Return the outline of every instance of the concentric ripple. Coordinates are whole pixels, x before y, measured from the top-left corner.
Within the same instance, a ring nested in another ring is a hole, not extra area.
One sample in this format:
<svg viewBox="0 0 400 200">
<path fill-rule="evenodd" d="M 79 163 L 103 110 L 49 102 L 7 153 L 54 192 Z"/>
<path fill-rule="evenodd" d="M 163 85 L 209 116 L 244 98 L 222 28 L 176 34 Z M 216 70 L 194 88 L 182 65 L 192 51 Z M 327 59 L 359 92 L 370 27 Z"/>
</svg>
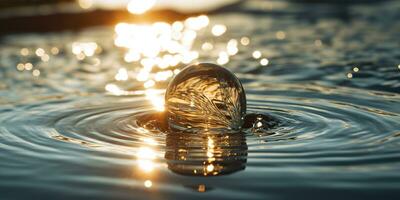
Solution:
<svg viewBox="0 0 400 200">
<path fill-rule="evenodd" d="M 345 1 L 323 0 L 321 5 L 306 1 L 254 1 L 248 0 L 229 6 L 197 19 L 206 19 L 210 25 L 200 30 L 188 30 L 184 21 L 171 24 L 168 29 L 176 27 L 190 47 L 176 57 L 178 64 L 169 55 L 160 52 L 157 66 L 146 56 L 136 63 L 134 54 L 146 49 L 158 49 L 160 37 L 154 38 L 166 24 L 158 23 L 141 26 L 122 23 L 117 27 L 98 27 L 69 32 L 12 34 L 1 37 L 0 58 L 0 199 L 12 200 L 17 199 L 119 199 L 318 199 L 399 199 L 400 193 L 400 82 L 399 1 Z M 165 89 L 171 77 L 177 74 L 189 62 L 212 62 L 221 64 L 237 75 L 246 90 L 247 108 L 244 133 L 214 135 L 172 134 L 165 129 L 162 115 L 157 111 L 163 108 L 158 98 L 158 89 Z M 227 29 L 223 35 L 216 36 L 212 31 L 216 24 Z M 168 42 L 172 34 L 166 31 Z M 146 34 L 151 29 L 157 34 Z M 168 65 L 160 65 L 169 59 Z M 89 53 L 81 50 L 86 46 Z M 131 39 L 132 34 L 140 37 Z"/>
<path fill-rule="evenodd" d="M 48 187 L 50 196 L 57 193 L 62 194 L 67 198 L 86 194 L 92 197 L 105 198 L 110 196 L 126 198 L 149 186 L 160 193 L 167 195 L 178 193 L 185 195 L 191 194 L 189 189 L 213 191 L 210 196 L 232 198 L 241 190 L 243 195 L 262 199 L 264 191 L 259 187 L 267 187 L 269 194 L 280 195 L 277 189 L 284 184 L 286 189 L 293 192 L 290 196 L 310 187 L 318 187 L 321 191 L 334 192 L 346 184 L 358 188 L 369 188 L 371 193 L 377 193 L 394 190 L 400 178 L 398 171 L 400 164 L 400 135 L 399 96 L 391 93 L 375 93 L 368 91 L 308 85 L 277 84 L 273 86 L 256 82 L 245 84 L 248 101 L 248 113 L 268 115 L 279 123 L 273 129 L 265 126 L 266 121 L 257 121 L 242 134 L 210 135 L 197 136 L 192 134 L 184 135 L 171 135 L 161 131 L 158 125 L 160 118 L 148 118 L 156 112 L 145 98 L 136 96 L 122 97 L 93 96 L 82 102 L 75 99 L 63 99 L 51 98 L 38 104 L 19 105 L 3 109 L 0 118 L 2 124 L 0 137 L 2 141 L 0 155 L 3 160 L 0 165 L 3 187 L 22 187 L 36 194 L 35 187 Z M 143 192 L 138 195 L 143 198 L 154 194 Z M 101 189 L 74 190 L 83 186 L 89 188 L 103 188 Z M 242 186 L 241 179 L 252 181 Z M 209 179 L 208 176 L 217 176 L 217 179 Z M 23 177 L 26 182 L 16 181 Z M 187 176 L 199 176 L 191 179 Z M 143 121 L 150 122 L 143 126 Z M 74 195 L 67 191 L 75 191 Z"/>
</svg>

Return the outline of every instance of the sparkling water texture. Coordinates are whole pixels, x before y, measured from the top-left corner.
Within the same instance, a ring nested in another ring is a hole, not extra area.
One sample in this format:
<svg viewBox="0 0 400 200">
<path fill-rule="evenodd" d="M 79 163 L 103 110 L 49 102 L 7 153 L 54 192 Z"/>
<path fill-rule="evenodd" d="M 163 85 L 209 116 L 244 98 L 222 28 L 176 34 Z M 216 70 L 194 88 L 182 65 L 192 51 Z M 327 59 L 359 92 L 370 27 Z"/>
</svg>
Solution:
<svg viewBox="0 0 400 200">
<path fill-rule="evenodd" d="M 2 37 L 0 48 L 0 200 L 44 199 L 71 200 L 89 199 L 104 200 L 164 199 L 279 200 L 286 199 L 307 200 L 314 199 L 333 200 L 352 199 L 373 200 L 377 199 L 398 200 L 400 180 L 400 1 L 368 0 L 339 1 L 325 0 L 326 4 L 315 4 L 308 1 L 270 1 L 248 0 L 209 15 L 210 25 L 197 33 L 191 50 L 199 52 L 194 62 L 208 62 L 217 63 L 235 74 L 241 82 L 246 92 L 246 113 L 242 132 L 213 134 L 168 134 L 168 130 L 159 130 L 162 125 L 165 91 L 173 76 L 178 76 L 189 63 L 181 63 L 169 68 L 155 66 L 146 68 L 138 61 L 134 61 L 136 51 L 153 49 L 148 40 L 129 40 L 132 27 L 117 29 L 130 49 L 115 46 L 116 27 L 97 27 L 65 32 L 14 34 Z M 214 25 L 226 25 L 226 31 L 215 37 L 212 31 Z M 226 129 L 225 115 L 221 114 L 223 123 L 217 125 Z M 140 25 L 133 30 L 145 28 L 145 32 L 154 28 Z M 139 49 L 136 44 L 143 41 L 146 47 Z M 187 37 L 194 36 L 192 31 L 187 31 Z M 139 33 L 144 37 L 153 35 Z"/>
</svg>

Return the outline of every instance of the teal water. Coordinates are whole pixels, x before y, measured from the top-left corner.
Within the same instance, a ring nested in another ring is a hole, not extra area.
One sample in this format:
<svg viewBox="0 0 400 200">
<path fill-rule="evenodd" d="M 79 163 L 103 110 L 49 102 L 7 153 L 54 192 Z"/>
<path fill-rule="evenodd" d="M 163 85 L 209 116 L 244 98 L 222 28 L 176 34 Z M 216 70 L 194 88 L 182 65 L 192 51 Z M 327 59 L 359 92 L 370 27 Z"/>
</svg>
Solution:
<svg viewBox="0 0 400 200">
<path fill-rule="evenodd" d="M 167 135 L 158 128 L 157 117 L 165 89 L 171 77 L 186 65 L 182 60 L 175 66 L 153 67 L 145 78 L 141 70 L 146 68 L 146 63 L 124 60 L 125 53 L 131 49 L 144 48 L 136 40 L 131 44 L 126 39 L 123 48 L 115 45 L 118 35 L 114 27 L 99 27 L 82 30 L 40 34 L 30 33 L 4 36 L 0 43 L 0 199 L 203 199 L 207 198 L 216 199 L 398 199 L 400 182 L 400 44 L 399 2 L 389 1 L 373 4 L 340 5 L 324 4 L 303 4 L 276 2 L 272 4 L 248 1 L 240 7 L 209 16 L 210 25 L 197 32 L 190 49 L 199 53 L 188 62 L 218 62 L 237 75 L 246 91 L 247 113 L 258 113 L 270 117 L 259 121 L 239 135 L 203 136 Z M 220 55 L 231 39 L 236 39 L 238 53 L 234 47 L 226 62 L 226 54 Z M 223 35 L 216 37 L 210 32 L 214 24 L 223 24 L 228 28 Z M 254 56 L 254 51 L 260 51 L 262 57 Z M 213 45 L 211 50 L 205 41 Z"/>
</svg>

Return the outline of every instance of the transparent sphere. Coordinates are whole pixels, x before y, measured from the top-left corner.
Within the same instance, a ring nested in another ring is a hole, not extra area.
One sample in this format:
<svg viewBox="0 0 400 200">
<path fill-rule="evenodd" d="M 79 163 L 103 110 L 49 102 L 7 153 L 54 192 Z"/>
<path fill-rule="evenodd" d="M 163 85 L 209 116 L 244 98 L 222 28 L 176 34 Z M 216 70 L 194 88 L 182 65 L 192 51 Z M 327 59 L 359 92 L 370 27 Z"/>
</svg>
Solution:
<svg viewBox="0 0 400 200">
<path fill-rule="evenodd" d="M 165 95 L 165 103 L 167 124 L 171 130 L 195 133 L 204 132 L 221 132 L 225 133 L 234 132 L 238 132 L 242 128 L 244 116 L 246 112 L 246 99 L 244 90 L 238 78 L 233 73 L 222 67 L 214 64 L 206 63 L 191 65 L 185 68 L 170 82 Z"/>
</svg>

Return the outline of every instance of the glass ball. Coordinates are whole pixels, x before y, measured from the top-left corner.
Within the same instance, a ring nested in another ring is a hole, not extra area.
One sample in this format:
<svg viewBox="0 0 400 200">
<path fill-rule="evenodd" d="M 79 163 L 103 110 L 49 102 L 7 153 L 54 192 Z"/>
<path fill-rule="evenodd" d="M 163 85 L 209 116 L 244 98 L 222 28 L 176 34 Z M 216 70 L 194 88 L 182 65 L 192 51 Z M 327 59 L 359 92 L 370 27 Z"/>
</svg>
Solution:
<svg viewBox="0 0 400 200">
<path fill-rule="evenodd" d="M 199 63 L 184 68 L 180 73 L 175 76 L 168 86 L 165 97 L 166 118 L 169 128 L 174 131 L 194 133 L 207 132 L 221 132 L 226 133 L 235 132 L 239 132 L 243 126 L 243 122 L 246 111 L 246 101 L 245 92 L 239 79 L 232 73 L 223 67 L 209 63 Z"/>
</svg>

